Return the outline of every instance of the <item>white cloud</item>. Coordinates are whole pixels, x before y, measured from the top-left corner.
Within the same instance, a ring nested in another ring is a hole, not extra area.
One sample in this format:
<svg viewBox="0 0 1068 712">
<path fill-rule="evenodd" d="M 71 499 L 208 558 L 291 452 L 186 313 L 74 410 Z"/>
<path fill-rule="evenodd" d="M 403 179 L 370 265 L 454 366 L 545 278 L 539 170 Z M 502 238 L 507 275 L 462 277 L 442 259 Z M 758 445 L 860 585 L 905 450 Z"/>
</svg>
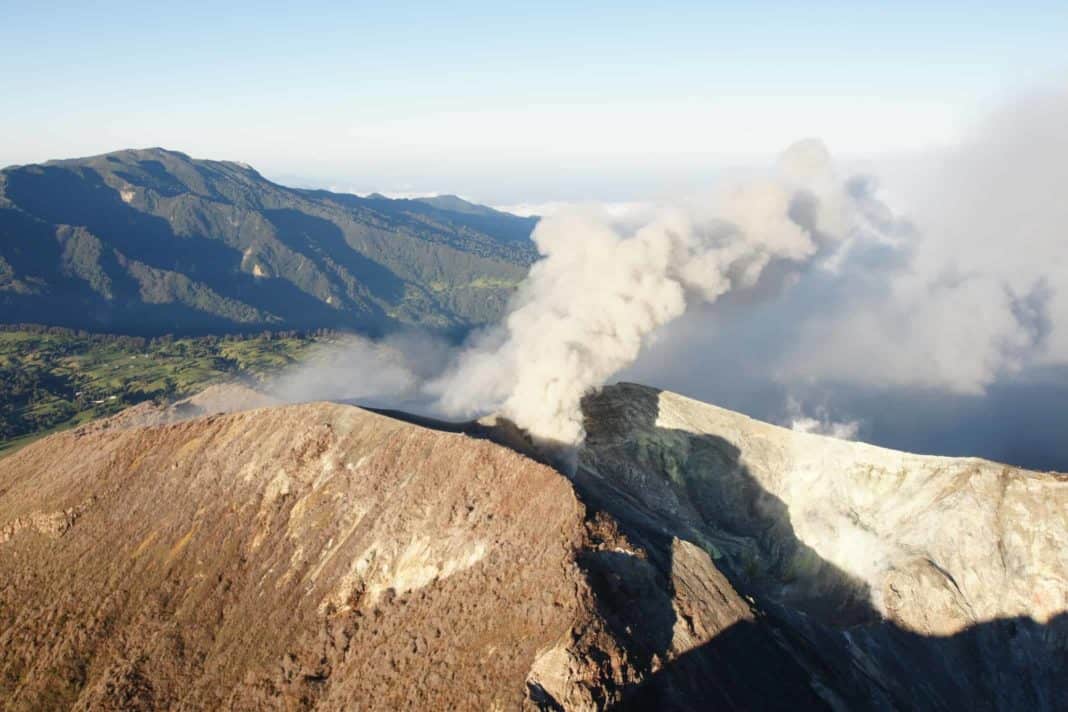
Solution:
<svg viewBox="0 0 1068 712">
<path fill-rule="evenodd" d="M 799 135 L 832 135 L 838 152 L 864 154 L 910 150 L 949 143 L 959 138 L 960 107 L 938 101 L 884 100 L 877 97 L 789 97 L 739 95 L 687 100 L 567 104 L 537 104 L 514 108 L 481 108 L 476 111 L 444 111 L 353 121 L 347 130 L 348 144 L 374 150 L 474 152 L 480 155 L 580 157 L 602 155 L 618 156 L 767 155 L 770 146 L 787 145 Z"/>
<path fill-rule="evenodd" d="M 784 372 L 789 377 L 840 379 L 860 383 L 941 387 L 964 393 L 979 393 L 1002 376 L 1034 364 L 1068 364 L 1068 240 L 1068 203 L 1063 194 L 1068 181 L 1068 94 L 1027 97 L 978 126 L 966 142 L 917 161 L 895 189 L 899 211 L 913 226 L 890 254 L 901 264 L 895 270 L 859 255 L 846 256 L 832 303 L 821 311 L 804 315 L 807 324 Z"/>
<path fill-rule="evenodd" d="M 787 402 L 788 426 L 794 431 L 828 436 L 844 440 L 856 440 L 860 430 L 860 422 L 855 420 L 841 421 L 832 420 L 824 407 L 817 408 L 813 415 L 806 414 L 805 409 L 799 401 L 790 397 Z"/>
</svg>

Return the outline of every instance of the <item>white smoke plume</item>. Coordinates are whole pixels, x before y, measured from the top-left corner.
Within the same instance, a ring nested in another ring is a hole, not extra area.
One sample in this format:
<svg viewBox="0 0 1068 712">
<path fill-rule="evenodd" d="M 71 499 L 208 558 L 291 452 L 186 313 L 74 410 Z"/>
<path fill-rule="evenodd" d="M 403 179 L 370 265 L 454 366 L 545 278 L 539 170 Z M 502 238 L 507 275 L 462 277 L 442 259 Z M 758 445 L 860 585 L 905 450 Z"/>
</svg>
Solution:
<svg viewBox="0 0 1068 712">
<path fill-rule="evenodd" d="M 818 140 L 798 143 L 767 173 L 724 188 L 707 199 L 658 208 L 644 203 L 622 212 L 583 208 L 565 208 L 541 221 L 533 237 L 542 256 L 514 297 L 507 318 L 454 352 L 440 345 L 400 347 L 401 367 L 395 369 L 397 344 L 342 350 L 338 368 L 306 369 L 292 377 L 287 398 L 346 397 L 456 416 L 501 412 L 540 438 L 573 445 L 583 437 L 579 401 L 585 393 L 617 377 L 663 387 L 768 420 L 848 438 L 859 435 L 894 448 L 953 455 L 979 455 L 1030 466 L 1068 469 L 1064 400 L 1068 395 L 1068 205 L 1068 92 L 1021 98 L 979 126 L 958 147 L 879 163 L 883 182 L 841 175 Z M 835 418 L 812 412 L 782 415 L 788 397 L 822 404 Z"/>
<path fill-rule="evenodd" d="M 916 155 L 883 158 L 864 167 L 881 178 L 850 183 L 851 201 L 862 204 L 880 229 L 861 231 L 798 269 L 788 288 L 757 303 L 735 304 L 729 299 L 692 312 L 666 329 L 653 348 L 619 378 L 653 384 L 769 420 L 782 420 L 782 404 L 788 395 L 824 403 L 864 423 L 864 438 L 889 447 L 937 454 L 976 455 L 1037 468 L 1068 469 L 1068 413 L 1063 406 L 1068 389 L 1068 174 L 1068 91 L 1019 96 L 969 130 L 958 145 Z M 884 204 L 890 204 L 908 220 L 896 217 Z"/>
<path fill-rule="evenodd" d="M 446 412 L 465 415 L 497 410 L 538 438 L 570 446 L 583 439 L 580 399 L 634 361 L 659 328 L 681 316 L 691 304 L 713 302 L 732 290 L 752 288 L 772 260 L 803 262 L 851 236 L 864 222 L 864 208 L 852 200 L 844 182 L 836 175 L 824 144 L 810 139 L 791 146 L 770 173 L 727 188 L 705 203 L 663 208 L 643 224 L 628 227 L 592 210 L 563 211 L 541 222 L 532 236 L 542 256 L 516 294 L 504 324 L 483 334 L 460 353 L 452 369 L 428 386 Z"/>
<path fill-rule="evenodd" d="M 450 356 L 450 347 L 443 341 L 419 332 L 399 332 L 377 341 L 353 335 L 343 337 L 323 344 L 297 366 L 282 373 L 264 388 L 269 395 L 283 402 L 304 402 L 320 400 L 357 402 L 363 405 L 398 407 L 416 406 L 423 409 L 427 406 L 422 390 L 423 384 L 441 370 L 441 364 L 447 362 Z"/>
<path fill-rule="evenodd" d="M 915 226 L 916 235 L 897 249 L 905 267 L 883 276 L 883 289 L 875 294 L 851 293 L 835 304 L 833 311 L 811 319 L 789 370 L 808 377 L 847 379 L 857 382 L 944 388 L 961 393 L 980 394 L 995 381 L 1036 363 L 1068 362 L 1068 292 L 1060 288 L 1068 274 L 1068 205 L 1064 187 L 1068 182 L 1068 93 L 1024 97 L 982 122 L 960 146 L 914 161 L 887 182 Z M 858 260 L 847 265 L 854 277 L 873 271 Z"/>
<path fill-rule="evenodd" d="M 793 431 L 824 435 L 843 440 L 856 440 L 860 430 L 860 422 L 855 420 L 833 420 L 824 407 L 818 407 L 811 414 L 806 411 L 801 402 L 793 398 L 789 398 L 787 402 L 788 420 L 787 424 Z"/>
</svg>

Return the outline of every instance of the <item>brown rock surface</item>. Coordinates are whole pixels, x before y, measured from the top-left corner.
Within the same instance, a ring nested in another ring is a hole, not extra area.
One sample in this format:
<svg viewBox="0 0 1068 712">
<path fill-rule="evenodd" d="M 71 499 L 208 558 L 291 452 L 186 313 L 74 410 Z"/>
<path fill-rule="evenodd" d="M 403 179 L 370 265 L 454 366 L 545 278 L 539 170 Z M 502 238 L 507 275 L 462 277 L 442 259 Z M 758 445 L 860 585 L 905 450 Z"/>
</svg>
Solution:
<svg viewBox="0 0 1068 712">
<path fill-rule="evenodd" d="M 497 421 L 452 425 L 421 418 L 399 419 L 344 405 L 317 403 L 212 415 L 204 413 L 263 405 L 254 392 L 218 390 L 178 407 L 132 409 L 109 421 L 52 436 L 0 461 L 0 710 L 259 709 L 1063 709 L 1068 702 L 1060 682 L 1068 668 L 1068 618 L 1063 611 L 1064 480 L 971 460 L 927 459 L 794 434 L 652 389 L 628 385 L 610 388 L 584 402 L 589 438 L 570 477 L 491 440 L 529 448 L 521 433 Z M 857 558 L 848 543 L 869 544 L 877 536 L 879 559 Z M 997 528 L 962 530 L 971 510 L 981 526 L 994 510 Z M 1001 482 L 1005 495 L 992 503 L 986 489 Z"/>
<path fill-rule="evenodd" d="M 609 516 L 589 517 L 568 480 L 557 471 L 484 439 L 430 430 L 351 407 L 322 403 L 264 409 L 145 427 L 126 417 L 48 438 L 0 462 L 0 707 L 4 709 L 512 709 L 532 706 L 595 709 L 618 702 L 674 655 L 706 640 L 725 626 L 752 614 L 702 552 L 679 574 L 682 607 L 691 606 L 695 586 L 715 586 L 723 608 L 678 632 L 679 646 L 671 645 L 671 620 L 647 631 L 634 617 L 628 588 L 636 585 L 661 614 L 672 611 L 671 584 L 616 529 Z"/>
<path fill-rule="evenodd" d="M 239 382 L 225 382 L 209 386 L 195 395 L 165 404 L 147 401 L 128 408 L 109 418 L 89 424 L 84 429 L 142 427 L 178 422 L 201 416 L 242 411 L 282 404 L 278 399 L 249 385 Z"/>
<path fill-rule="evenodd" d="M 583 603 L 583 578 L 571 557 L 583 534 L 583 510 L 563 476 L 486 441 L 429 431 L 344 406 L 317 404 L 255 411 L 150 428 L 61 434 L 34 445 L 0 463 L 0 621 L 0 695 L 7 709 L 300 708 L 342 709 L 357 699 L 366 707 L 393 709 L 437 702 L 464 707 L 515 707 L 525 698 L 527 674 L 538 652 L 564 637 Z"/>
</svg>

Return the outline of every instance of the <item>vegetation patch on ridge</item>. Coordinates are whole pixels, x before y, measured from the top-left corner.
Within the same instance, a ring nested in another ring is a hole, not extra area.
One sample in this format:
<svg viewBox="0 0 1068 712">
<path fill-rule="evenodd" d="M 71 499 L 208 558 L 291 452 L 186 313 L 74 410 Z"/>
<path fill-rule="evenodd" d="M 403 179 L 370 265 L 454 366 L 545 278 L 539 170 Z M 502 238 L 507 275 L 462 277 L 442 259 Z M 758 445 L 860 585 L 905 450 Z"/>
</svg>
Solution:
<svg viewBox="0 0 1068 712">
<path fill-rule="evenodd" d="M 301 359 L 313 345 L 336 338 L 338 334 L 323 330 L 308 333 L 286 332 L 181 338 L 166 336 L 151 338 L 98 334 L 52 327 L 21 326 L 0 328 L 0 456 L 51 432 L 113 414 L 129 406 L 148 400 L 164 401 L 191 395 L 215 382 L 238 379 L 260 381 Z"/>
</svg>

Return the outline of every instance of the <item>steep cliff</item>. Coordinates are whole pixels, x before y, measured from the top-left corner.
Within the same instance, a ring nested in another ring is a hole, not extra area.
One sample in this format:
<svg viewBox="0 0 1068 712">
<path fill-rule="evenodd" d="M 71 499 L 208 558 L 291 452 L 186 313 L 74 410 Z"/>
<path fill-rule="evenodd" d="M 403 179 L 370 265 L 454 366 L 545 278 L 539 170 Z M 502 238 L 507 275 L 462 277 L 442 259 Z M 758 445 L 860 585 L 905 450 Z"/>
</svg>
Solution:
<svg viewBox="0 0 1068 712">
<path fill-rule="evenodd" d="M 651 542 L 674 537 L 694 543 L 710 554 L 729 580 L 767 614 L 765 625 L 775 630 L 829 701 L 844 702 L 847 707 L 965 709 L 1065 709 L 1068 695 L 1056 680 L 1068 671 L 1068 476 L 1031 472 L 977 459 L 919 456 L 780 428 L 674 394 L 623 383 L 585 399 L 587 438 L 575 480 L 586 501 L 613 512 L 633 539 Z"/>
</svg>

